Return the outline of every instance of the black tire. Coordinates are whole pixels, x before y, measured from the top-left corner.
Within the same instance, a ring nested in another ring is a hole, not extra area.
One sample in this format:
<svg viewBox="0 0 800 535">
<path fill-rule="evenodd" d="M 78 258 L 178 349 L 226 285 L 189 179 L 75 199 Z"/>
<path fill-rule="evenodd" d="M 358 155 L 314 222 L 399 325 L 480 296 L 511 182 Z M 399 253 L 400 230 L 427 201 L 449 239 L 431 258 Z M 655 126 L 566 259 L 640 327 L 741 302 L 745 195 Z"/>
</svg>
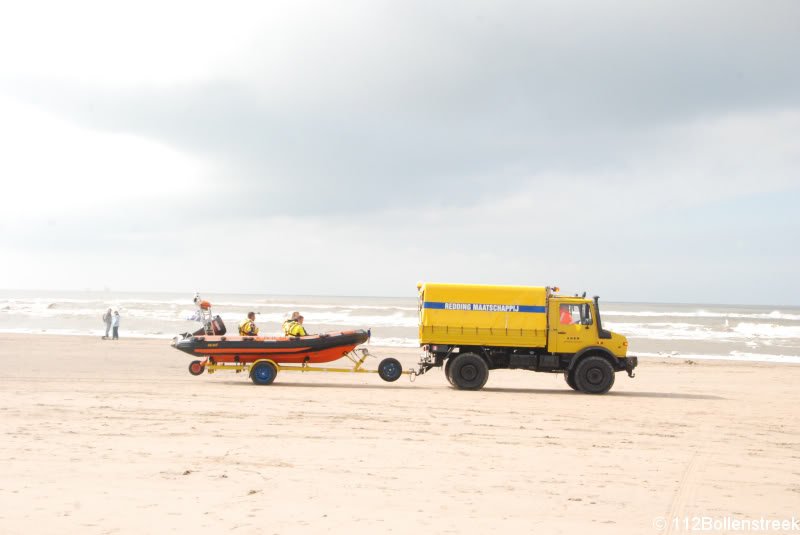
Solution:
<svg viewBox="0 0 800 535">
<path fill-rule="evenodd" d="M 604 358 L 599 356 L 588 356 L 580 361 L 574 371 L 575 382 L 579 390 L 585 393 L 594 394 L 604 394 L 610 390 L 614 383 L 615 377 L 615 372 L 610 362 Z"/>
<path fill-rule="evenodd" d="M 204 373 L 205 367 L 201 361 L 195 360 L 189 364 L 189 370 L 190 374 L 194 376 L 198 376 Z"/>
<path fill-rule="evenodd" d="M 454 359 L 453 357 L 449 358 L 448 358 L 445 364 L 444 369 L 444 373 L 446 378 L 448 382 L 451 386 L 454 386 L 453 382 L 450 376 L 451 366 Z"/>
<path fill-rule="evenodd" d="M 259 362 L 252 367 L 250 371 L 250 376 L 253 383 L 257 385 L 268 385 L 272 384 L 276 377 L 277 373 L 277 368 L 270 362 Z"/>
<path fill-rule="evenodd" d="M 400 378 L 402 374 L 402 367 L 399 361 L 393 358 L 386 358 L 379 363 L 378 370 L 378 374 L 384 381 L 393 382 Z"/>
<path fill-rule="evenodd" d="M 487 364 L 479 355 L 472 353 L 464 353 L 455 357 L 451 366 L 450 371 L 449 378 L 454 386 L 459 389 L 470 390 L 479 390 L 484 386 L 488 379 L 489 371 Z"/>
<path fill-rule="evenodd" d="M 580 391 L 576 383 L 575 382 L 574 371 L 568 371 L 564 373 L 564 377 L 566 382 L 570 387 L 571 388 L 576 391 Z"/>
</svg>

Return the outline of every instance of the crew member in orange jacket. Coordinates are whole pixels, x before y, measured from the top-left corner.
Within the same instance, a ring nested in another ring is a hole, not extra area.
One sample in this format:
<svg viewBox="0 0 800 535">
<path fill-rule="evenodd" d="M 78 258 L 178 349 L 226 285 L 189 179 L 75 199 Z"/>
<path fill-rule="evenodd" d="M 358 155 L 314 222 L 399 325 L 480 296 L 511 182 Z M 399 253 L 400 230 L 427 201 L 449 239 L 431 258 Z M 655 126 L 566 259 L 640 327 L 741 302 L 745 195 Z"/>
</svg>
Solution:
<svg viewBox="0 0 800 535">
<path fill-rule="evenodd" d="M 573 324 L 573 319 L 569 310 L 569 305 L 563 304 L 560 307 L 560 323 L 567 325 Z"/>
</svg>

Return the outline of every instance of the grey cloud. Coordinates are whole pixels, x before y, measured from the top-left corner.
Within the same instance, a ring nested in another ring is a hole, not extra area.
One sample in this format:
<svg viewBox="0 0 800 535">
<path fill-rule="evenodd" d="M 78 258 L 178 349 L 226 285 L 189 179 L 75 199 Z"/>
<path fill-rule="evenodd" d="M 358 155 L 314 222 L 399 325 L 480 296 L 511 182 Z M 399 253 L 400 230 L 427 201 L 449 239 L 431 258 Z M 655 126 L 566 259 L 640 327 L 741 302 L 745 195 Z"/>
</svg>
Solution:
<svg viewBox="0 0 800 535">
<path fill-rule="evenodd" d="M 125 203 L 124 196 L 49 224 L 45 218 L 2 233 L 0 248 L 47 258 L 94 258 L 96 279 L 127 261 L 138 271 L 118 275 L 157 288 L 162 280 L 220 281 L 219 288 L 252 281 L 231 281 L 240 270 L 257 273 L 261 291 L 288 291 L 297 277 L 307 292 L 407 293 L 417 278 L 494 282 L 575 283 L 621 299 L 737 300 L 741 286 L 748 286 L 747 301 L 797 302 L 797 290 L 781 288 L 792 279 L 784 266 L 797 265 L 797 251 L 787 243 L 797 232 L 797 118 L 800 111 L 799 2 L 690 2 L 544 3 L 512 2 L 368 3 L 342 14 L 348 3 L 329 10 L 327 24 L 295 27 L 281 34 L 266 20 L 264 35 L 243 55 L 240 66 L 190 84 L 113 88 L 49 79 L 0 79 L 0 90 L 89 128 L 150 138 L 210 162 L 209 182 L 172 198 Z M 285 246 L 311 252 L 307 255 L 281 254 Z"/>
<path fill-rule="evenodd" d="M 338 27 L 336 19 L 316 37 L 301 33 L 282 45 L 286 52 L 299 51 L 289 64 L 274 64 L 275 43 L 266 39 L 249 60 L 249 75 L 226 75 L 201 83 L 155 89 L 104 90 L 49 81 L 5 83 L 6 89 L 91 127 L 151 137 L 217 163 L 220 198 L 235 212 L 308 213 L 355 210 L 380 199 L 382 206 L 404 206 L 423 198 L 445 204 L 466 205 L 529 183 L 535 175 L 548 171 L 587 173 L 618 170 L 641 146 L 641 138 L 659 127 L 740 111 L 800 107 L 800 70 L 794 67 L 800 47 L 800 5 L 795 2 L 711 2 L 617 3 L 607 6 L 570 4 L 556 10 L 546 3 L 509 2 L 485 4 L 413 5 L 380 9 L 366 5 L 363 25 Z"/>
</svg>

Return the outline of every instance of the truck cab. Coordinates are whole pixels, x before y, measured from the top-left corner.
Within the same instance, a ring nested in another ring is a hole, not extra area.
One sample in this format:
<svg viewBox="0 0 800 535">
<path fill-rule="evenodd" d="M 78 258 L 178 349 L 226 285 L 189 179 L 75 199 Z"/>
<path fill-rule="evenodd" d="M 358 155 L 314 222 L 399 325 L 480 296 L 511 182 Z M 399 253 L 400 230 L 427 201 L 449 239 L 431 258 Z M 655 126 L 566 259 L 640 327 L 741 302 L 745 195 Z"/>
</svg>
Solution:
<svg viewBox="0 0 800 535">
<path fill-rule="evenodd" d="M 593 348 L 601 348 L 609 352 L 616 357 L 626 357 L 628 345 L 627 337 L 603 329 L 599 311 L 598 299 L 592 300 L 579 297 L 573 297 L 551 296 L 549 300 L 548 313 L 548 348 L 550 352 L 562 354 L 574 354 Z"/>
</svg>

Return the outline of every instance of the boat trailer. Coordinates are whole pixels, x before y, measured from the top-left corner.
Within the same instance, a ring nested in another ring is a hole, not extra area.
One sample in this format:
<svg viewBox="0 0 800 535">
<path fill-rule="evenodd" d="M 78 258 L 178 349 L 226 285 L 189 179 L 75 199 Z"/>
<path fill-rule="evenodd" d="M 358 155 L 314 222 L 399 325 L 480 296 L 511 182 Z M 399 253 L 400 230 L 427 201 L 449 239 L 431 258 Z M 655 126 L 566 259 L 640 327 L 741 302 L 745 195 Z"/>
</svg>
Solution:
<svg viewBox="0 0 800 535">
<path fill-rule="evenodd" d="M 196 377 L 206 371 L 210 374 L 220 370 L 231 370 L 237 373 L 248 372 L 253 383 L 259 385 L 269 385 L 274 381 L 278 373 L 288 371 L 307 373 L 360 373 L 364 374 L 377 373 L 385 382 L 393 382 L 397 380 L 403 375 L 408 375 L 412 383 L 417 376 L 424 374 L 433 366 L 422 361 L 419 369 L 403 370 L 400 362 L 394 358 L 385 358 L 380 361 L 377 369 L 369 369 L 362 367 L 368 358 L 378 358 L 369 352 L 368 348 L 361 347 L 349 352 L 344 357 L 352 363 L 352 367 L 341 367 L 313 366 L 306 362 L 299 364 L 279 364 L 270 359 L 260 359 L 250 363 L 217 363 L 211 355 L 204 360 L 193 360 L 189 366 L 189 372 Z"/>
</svg>

